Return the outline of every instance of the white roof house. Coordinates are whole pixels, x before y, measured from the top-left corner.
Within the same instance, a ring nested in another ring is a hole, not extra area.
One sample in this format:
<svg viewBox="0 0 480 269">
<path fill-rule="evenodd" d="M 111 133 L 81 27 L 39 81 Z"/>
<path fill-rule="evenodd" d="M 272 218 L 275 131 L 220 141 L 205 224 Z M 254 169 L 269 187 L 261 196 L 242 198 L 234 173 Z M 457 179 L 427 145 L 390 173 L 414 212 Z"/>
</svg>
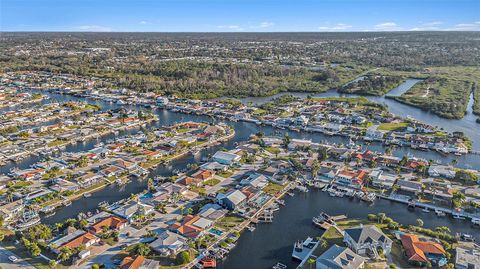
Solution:
<svg viewBox="0 0 480 269">
<path fill-rule="evenodd" d="M 165 231 L 160 233 L 157 239 L 149 244 L 152 249 L 156 252 L 163 256 L 167 256 L 174 255 L 183 250 L 188 249 L 187 239 L 181 235 L 169 231 Z"/>
<path fill-rule="evenodd" d="M 238 155 L 233 153 L 221 151 L 217 151 L 213 156 L 213 160 L 221 164 L 228 165 L 230 165 L 241 160 L 241 156 Z"/>
</svg>

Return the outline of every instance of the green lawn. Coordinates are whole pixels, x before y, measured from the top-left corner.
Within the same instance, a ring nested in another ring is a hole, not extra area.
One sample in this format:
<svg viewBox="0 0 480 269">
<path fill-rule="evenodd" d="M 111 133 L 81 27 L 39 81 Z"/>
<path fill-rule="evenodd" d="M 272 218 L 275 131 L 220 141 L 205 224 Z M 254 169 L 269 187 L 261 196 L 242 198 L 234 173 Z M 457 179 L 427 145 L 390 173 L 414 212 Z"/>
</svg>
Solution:
<svg viewBox="0 0 480 269">
<path fill-rule="evenodd" d="M 406 122 L 402 122 L 400 123 L 381 123 L 378 128 L 378 130 L 391 131 L 398 131 L 406 128 L 407 126 L 408 128 L 408 123 Z"/>
<path fill-rule="evenodd" d="M 223 171 L 219 173 L 217 173 L 217 175 L 224 178 L 228 178 L 232 176 L 234 173 L 233 171 L 227 170 L 228 171 Z"/>
<path fill-rule="evenodd" d="M 275 196 L 279 194 L 279 193 L 286 187 L 281 185 L 273 183 L 270 182 L 263 190 L 266 193 L 272 196 Z"/>
<path fill-rule="evenodd" d="M 229 230 L 241 224 L 244 220 L 243 218 L 237 216 L 231 215 L 227 215 L 219 220 L 216 224 L 215 226 L 221 229 L 222 230 Z"/>
<path fill-rule="evenodd" d="M 275 147 L 266 147 L 265 150 L 270 153 L 272 154 L 276 154 L 280 153 L 280 149 Z"/>
<path fill-rule="evenodd" d="M 1 243 L 1 246 L 15 254 L 17 256 L 21 258 L 25 261 L 29 263 L 36 268 L 41 269 L 51 269 L 51 268 L 46 260 L 42 258 L 38 257 L 32 257 L 29 252 L 23 245 L 19 244 L 14 244 L 12 241 L 6 240 Z M 61 264 L 58 264 L 53 268 L 58 269 L 65 269 L 69 267 Z M 43 254 L 46 251 L 42 251 Z"/>
<path fill-rule="evenodd" d="M 220 184 L 220 180 L 216 178 L 211 178 L 213 179 L 210 179 L 204 182 L 204 185 L 210 186 L 214 186 L 218 184 L 219 182 Z"/>
</svg>

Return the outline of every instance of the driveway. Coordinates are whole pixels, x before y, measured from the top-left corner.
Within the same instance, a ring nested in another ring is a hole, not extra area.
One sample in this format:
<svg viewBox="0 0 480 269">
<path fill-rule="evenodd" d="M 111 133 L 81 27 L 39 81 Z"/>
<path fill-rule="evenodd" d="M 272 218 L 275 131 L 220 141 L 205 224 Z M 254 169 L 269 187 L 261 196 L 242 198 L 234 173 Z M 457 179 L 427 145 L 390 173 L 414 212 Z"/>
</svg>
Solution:
<svg viewBox="0 0 480 269">
<path fill-rule="evenodd" d="M 34 267 L 27 262 L 22 260 L 21 258 L 9 251 L 1 247 L 0 248 L 0 267 L 4 269 L 13 269 L 18 268 L 31 269 L 35 269 L 35 267 Z M 18 258 L 18 260 L 16 263 L 12 263 L 8 258 L 10 256 L 14 256 Z"/>
</svg>

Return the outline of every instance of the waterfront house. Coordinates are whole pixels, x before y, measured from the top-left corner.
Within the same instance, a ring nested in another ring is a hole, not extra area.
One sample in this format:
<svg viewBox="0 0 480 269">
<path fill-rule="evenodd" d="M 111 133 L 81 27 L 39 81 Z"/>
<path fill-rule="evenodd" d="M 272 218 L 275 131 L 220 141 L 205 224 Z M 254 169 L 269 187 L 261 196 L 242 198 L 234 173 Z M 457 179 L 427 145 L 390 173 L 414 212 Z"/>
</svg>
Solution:
<svg viewBox="0 0 480 269">
<path fill-rule="evenodd" d="M 456 173 L 453 167 L 444 165 L 433 164 L 429 166 L 428 172 L 429 176 L 434 177 L 442 177 L 447 179 L 451 179 L 455 178 L 455 175 Z"/>
<path fill-rule="evenodd" d="M 458 269 L 479 269 L 480 267 L 480 246 L 479 246 L 474 243 L 470 243 L 466 244 L 463 244 L 455 248 L 456 253 L 455 258 L 455 268 Z"/>
<path fill-rule="evenodd" d="M 228 213 L 228 210 L 222 208 L 220 205 L 211 203 L 205 205 L 200 209 L 198 214 L 197 215 L 210 220 L 215 221 L 216 221 L 224 216 Z"/>
<path fill-rule="evenodd" d="M 249 174 L 244 178 L 240 181 L 240 185 L 245 186 L 251 186 L 257 188 L 263 189 L 268 183 L 268 179 L 265 175 L 254 172 L 253 172 Z"/>
<path fill-rule="evenodd" d="M 138 256 L 134 257 L 126 256 L 122 261 L 119 267 L 121 269 L 156 269 L 160 267 L 159 261 L 148 259 L 147 259 L 143 256 Z"/>
<path fill-rule="evenodd" d="M 397 179 L 397 175 L 391 174 L 384 171 L 380 169 L 375 169 L 370 172 L 370 177 L 372 181 L 372 185 L 379 188 L 390 189 L 392 188 L 394 184 Z"/>
<path fill-rule="evenodd" d="M 289 150 L 294 150 L 298 147 L 308 147 L 312 146 L 312 141 L 310 140 L 295 139 L 291 139 L 289 144 L 288 147 Z"/>
<path fill-rule="evenodd" d="M 232 190 L 226 193 L 219 193 L 216 198 L 219 204 L 230 210 L 234 210 L 241 206 L 246 202 L 247 198 L 240 190 Z"/>
<path fill-rule="evenodd" d="M 83 188 L 85 188 L 95 184 L 103 180 L 105 178 L 100 175 L 93 173 L 87 173 L 83 175 L 82 175 L 79 177 L 77 179 L 78 184 Z"/>
<path fill-rule="evenodd" d="M 217 162 L 206 162 L 199 167 L 202 169 L 209 170 L 218 172 L 221 171 L 227 171 L 229 167 L 228 165 L 221 164 Z"/>
<path fill-rule="evenodd" d="M 86 232 L 82 230 L 75 230 L 75 231 L 64 236 L 54 240 L 49 243 L 50 247 L 54 253 L 59 254 L 62 248 L 67 247 L 71 249 L 79 247 L 83 245 L 86 248 L 88 248 L 94 244 L 100 242 L 100 238 L 89 232 Z"/>
<path fill-rule="evenodd" d="M 127 220 L 116 216 L 109 216 L 97 222 L 87 229 L 94 234 L 98 234 L 103 232 L 106 226 L 107 231 L 119 231 L 127 226 L 128 222 Z"/>
<path fill-rule="evenodd" d="M 233 153 L 221 151 L 217 151 L 212 157 L 213 161 L 217 162 L 221 164 L 227 165 L 231 165 L 239 162 L 241 158 L 242 157 L 238 155 Z"/>
<path fill-rule="evenodd" d="M 205 229 L 209 228 L 213 225 L 213 221 L 204 218 L 199 216 L 187 215 L 181 222 L 177 222 L 169 226 L 168 229 L 189 238 L 195 239 L 202 235 Z"/>
<path fill-rule="evenodd" d="M 399 189 L 403 191 L 412 193 L 416 194 L 421 192 L 423 188 L 423 184 L 421 182 L 408 180 L 404 179 L 399 179 L 396 184 L 398 185 Z"/>
<path fill-rule="evenodd" d="M 420 240 L 416 235 L 410 234 L 401 234 L 401 242 L 403 247 L 405 251 L 405 254 L 409 262 L 425 264 L 429 262 L 441 265 L 442 262 L 446 262 L 445 257 L 446 252 L 441 244 L 435 242 L 424 240 Z"/>
<path fill-rule="evenodd" d="M 374 257 L 374 258 L 378 256 L 378 249 L 381 248 L 386 255 L 391 251 L 392 244 L 392 240 L 385 235 L 379 228 L 374 225 L 359 226 L 361 227 L 351 228 L 345 229 L 344 238 L 343 240 L 349 248 L 350 248 L 356 253 L 360 255 L 366 255 Z"/>
<path fill-rule="evenodd" d="M 117 166 L 112 165 L 108 165 L 108 166 L 100 171 L 98 172 L 102 175 L 106 177 L 110 177 L 117 176 L 124 172 L 125 170 Z"/>
<path fill-rule="evenodd" d="M 340 184 L 354 187 L 359 188 L 363 185 L 363 183 L 367 176 L 368 175 L 366 171 L 362 170 L 355 171 L 345 170 L 340 170 L 335 177 L 335 182 Z"/>
<path fill-rule="evenodd" d="M 59 178 L 58 177 L 55 181 L 55 183 L 49 187 L 52 190 L 58 192 L 71 191 L 73 192 L 79 190 L 80 188 L 79 184 L 66 180 Z"/>
<path fill-rule="evenodd" d="M 148 245 L 152 248 L 152 250 L 164 257 L 176 255 L 180 252 L 184 250 L 188 250 L 187 238 L 179 234 L 168 231 L 164 231 L 159 234 L 157 238 L 152 242 Z"/>
<path fill-rule="evenodd" d="M 378 126 L 373 126 L 367 129 L 365 135 L 365 140 L 371 140 L 378 141 L 382 141 L 384 137 L 385 133 L 385 132 L 376 129 L 380 126 L 376 125 Z"/>
<path fill-rule="evenodd" d="M 152 206 L 135 201 L 129 201 L 129 202 L 113 210 L 114 214 L 130 221 L 137 214 L 141 214 L 146 215 L 154 210 Z"/>
<path fill-rule="evenodd" d="M 334 244 L 317 258 L 315 264 L 315 269 L 356 269 L 363 268 L 365 260 L 366 259 L 355 253 L 350 249 L 345 247 L 341 247 L 335 244 Z"/>
</svg>

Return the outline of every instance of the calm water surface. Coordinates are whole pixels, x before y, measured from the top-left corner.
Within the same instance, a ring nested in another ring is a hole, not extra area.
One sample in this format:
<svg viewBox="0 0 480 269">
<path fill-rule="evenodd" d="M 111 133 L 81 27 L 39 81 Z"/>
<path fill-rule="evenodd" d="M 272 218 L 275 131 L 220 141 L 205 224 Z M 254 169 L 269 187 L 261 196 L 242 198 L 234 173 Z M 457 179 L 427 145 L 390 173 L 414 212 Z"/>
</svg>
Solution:
<svg viewBox="0 0 480 269">
<path fill-rule="evenodd" d="M 332 198 L 322 192 L 312 191 L 306 194 L 298 193 L 293 197 L 286 197 L 286 205 L 276 215 L 273 224 L 259 225 L 253 233 L 247 231 L 243 233 L 236 248 L 232 251 L 226 260 L 219 264 L 219 268 L 235 269 L 240 268 L 269 268 L 278 261 L 288 265 L 292 269 L 296 264 L 290 260 L 292 245 L 295 241 L 304 239 L 308 236 L 320 235 L 321 231 L 315 228 L 311 223 L 311 218 L 322 211 L 331 214 L 345 214 L 349 217 L 356 218 L 364 218 L 369 213 L 385 212 L 401 223 L 413 224 L 417 218 L 423 218 L 426 227 L 448 226 L 454 231 L 466 232 L 478 235 L 478 229 L 473 231 L 468 222 L 454 221 L 448 218 L 438 218 L 431 214 L 408 211 L 404 205 L 381 200 L 376 201 L 374 206 L 344 198 Z M 146 181 L 133 180 L 123 186 L 111 185 L 102 190 L 92 194 L 90 198 L 84 198 L 74 201 L 71 206 L 59 209 L 55 215 L 49 218 L 43 219 L 43 223 L 53 223 L 76 217 L 81 212 L 92 211 L 96 210 L 98 203 L 104 201 L 113 202 L 129 197 L 131 193 L 137 193 L 143 191 L 147 185 Z M 267 134 L 273 134 L 279 131 L 267 126 L 258 126 L 252 123 L 238 122 L 227 122 L 236 129 L 235 137 L 221 145 L 205 150 L 195 156 L 190 155 L 173 161 L 169 166 L 160 166 L 151 172 L 150 176 L 161 175 L 167 176 L 171 175 L 173 170 L 185 168 L 187 164 L 200 162 L 201 158 L 211 154 L 223 147 L 230 149 L 234 147 L 234 143 L 247 140 L 250 135 L 261 131 Z M 464 132 L 473 137 L 477 149 L 480 143 L 480 135 L 476 125 L 469 125 L 472 117 L 470 112 L 463 120 L 446 120 L 420 110 L 383 97 L 367 97 L 372 100 L 387 104 L 392 112 L 401 116 L 409 115 L 425 122 L 443 127 L 448 130 L 471 130 Z M 204 116 L 187 115 L 160 109 L 155 112 L 160 118 L 159 122 L 153 123 L 151 127 L 168 125 L 178 122 L 194 120 L 198 121 L 215 122 L 212 118 Z M 393 153 L 397 156 L 401 156 L 411 154 L 428 159 L 438 159 L 445 163 L 449 163 L 454 157 L 444 157 L 434 152 L 428 152 L 418 151 L 406 148 L 400 148 Z M 290 136 L 296 138 L 311 139 L 315 142 L 348 143 L 347 138 L 324 136 L 320 134 L 289 132 Z M 95 140 L 72 145 L 67 147 L 67 151 L 76 152 L 92 149 L 97 142 L 115 138 L 114 134 Z M 460 166 L 480 169 L 480 155 L 467 155 L 456 158 Z M 416 79 L 407 81 L 389 93 L 393 95 L 400 95 L 416 83 Z M 53 98 L 43 102 L 62 101 L 68 100 L 75 101 L 80 101 L 85 99 L 71 96 L 48 93 Z M 36 157 L 25 159 L 16 165 L 21 168 L 26 168 L 40 160 Z M 119 108 L 116 104 L 87 99 L 88 102 L 101 105 L 103 109 L 110 109 Z M 275 97 L 243 98 L 243 102 L 264 103 Z M 313 96 L 340 96 L 335 90 Z M 382 146 L 378 144 L 372 144 L 367 147 L 373 150 L 383 150 Z M 15 166 L 11 164 L 1 168 L 0 172 L 5 172 Z M 307 93 L 294 93 L 300 97 L 308 97 Z M 135 133 L 139 129 L 133 129 L 123 133 Z M 275 96 L 285 95 L 290 93 L 283 93 Z"/>
</svg>

